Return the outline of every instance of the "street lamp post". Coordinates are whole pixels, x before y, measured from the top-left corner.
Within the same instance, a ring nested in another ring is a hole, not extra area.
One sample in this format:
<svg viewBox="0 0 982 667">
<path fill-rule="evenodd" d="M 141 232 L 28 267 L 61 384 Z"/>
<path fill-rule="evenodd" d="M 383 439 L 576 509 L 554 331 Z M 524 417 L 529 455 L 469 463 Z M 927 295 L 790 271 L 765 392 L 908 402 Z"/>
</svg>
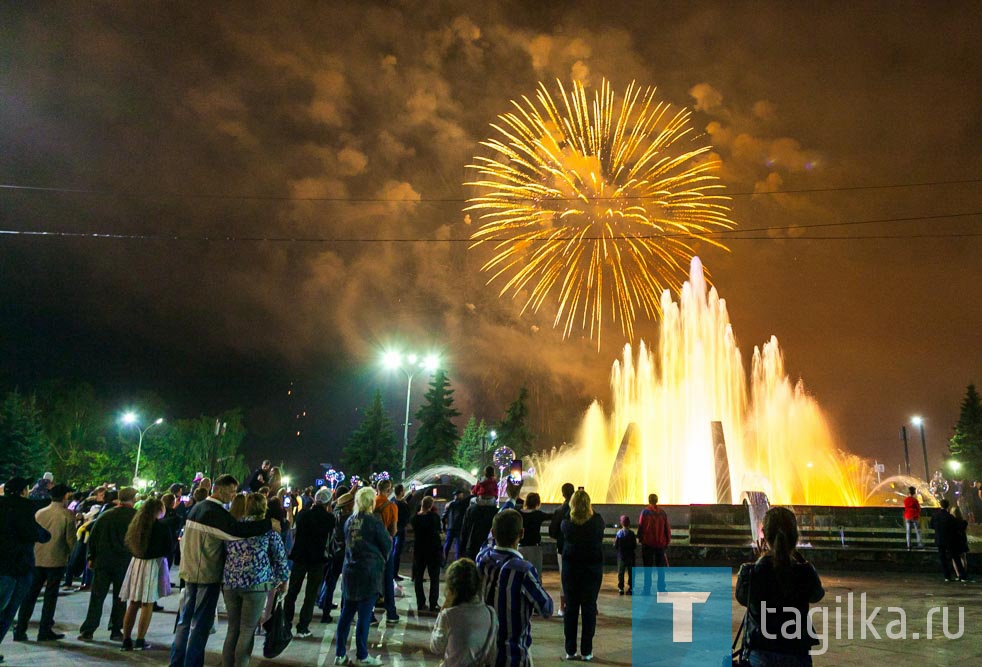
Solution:
<svg viewBox="0 0 982 667">
<path fill-rule="evenodd" d="M 138 449 L 133 479 L 133 484 L 137 485 L 139 467 L 142 450 L 142 443 L 144 436 L 152 427 L 160 424 L 164 421 L 163 418 L 158 418 L 146 427 L 141 429 L 137 422 L 138 418 L 134 412 L 126 412 L 122 418 L 122 422 L 127 425 L 131 425 L 136 427 L 139 433 Z"/>
<path fill-rule="evenodd" d="M 924 421 L 920 416 L 914 416 L 912 419 L 912 424 L 919 427 L 922 444 L 922 448 L 924 460 L 925 472 L 925 481 L 930 482 L 930 476 L 928 458 L 926 448 Z"/>
<path fill-rule="evenodd" d="M 406 373 L 407 379 L 406 407 L 405 414 L 401 474 L 401 478 L 405 481 L 407 470 L 408 448 L 408 431 L 412 381 L 417 371 L 422 370 L 432 373 L 439 367 L 439 359 L 434 353 L 422 358 L 412 352 L 404 357 L 399 352 L 387 352 L 384 358 L 385 365 L 391 369 L 398 369 Z"/>
</svg>

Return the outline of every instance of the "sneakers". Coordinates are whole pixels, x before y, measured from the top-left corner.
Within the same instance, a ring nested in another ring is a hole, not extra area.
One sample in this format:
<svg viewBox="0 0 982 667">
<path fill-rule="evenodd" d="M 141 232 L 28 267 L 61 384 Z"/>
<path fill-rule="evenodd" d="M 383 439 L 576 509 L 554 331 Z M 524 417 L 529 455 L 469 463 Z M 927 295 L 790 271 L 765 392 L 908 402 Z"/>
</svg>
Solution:
<svg viewBox="0 0 982 667">
<path fill-rule="evenodd" d="M 386 620 L 388 624 L 395 624 L 400 622 L 401 618 L 399 615 L 392 617 L 386 616 Z M 377 663 L 380 664 L 382 663 Z"/>
<path fill-rule="evenodd" d="M 83 632 L 78 635 L 77 638 L 78 641 L 89 642 L 95 641 L 92 633 L 87 633 Z"/>
<path fill-rule="evenodd" d="M 122 632 L 116 631 L 115 631 L 110 634 L 110 641 L 122 641 L 124 637 L 123 636 Z"/>
<path fill-rule="evenodd" d="M 374 667 L 379 666 L 384 664 L 380 658 L 369 655 L 364 659 L 360 660 L 356 659 L 353 664 L 357 666 Z"/>
<path fill-rule="evenodd" d="M 302 629 L 298 628 L 295 633 L 295 638 L 304 639 L 308 638 L 312 636 L 312 632 L 308 629 Z"/>
<path fill-rule="evenodd" d="M 618 590 L 619 595 L 623 596 L 625 593 L 624 589 L 620 588 Z"/>
<path fill-rule="evenodd" d="M 51 631 L 52 632 L 40 633 L 39 632 L 38 639 L 39 642 L 48 641 L 57 641 L 65 638 L 65 634 Z M 15 636 L 15 641 L 17 640 Z"/>
<path fill-rule="evenodd" d="M 585 655 L 582 658 L 583 661 L 589 662 L 593 660 L 594 658 L 593 653 Z"/>
<path fill-rule="evenodd" d="M 134 649 L 139 651 L 148 650 L 152 649 L 154 647 L 151 644 L 147 643 L 145 639 L 141 639 L 137 638 L 134 643 Z"/>
<path fill-rule="evenodd" d="M 574 654 L 566 654 L 562 659 L 565 661 L 575 661 L 579 660 L 579 656 Z"/>
<path fill-rule="evenodd" d="M 347 656 L 336 656 L 334 660 L 334 665 L 351 665 L 350 661 Z"/>
<path fill-rule="evenodd" d="M 123 638 L 121 650 L 124 651 L 133 651 L 134 645 L 132 639 L 128 638 Z"/>
<path fill-rule="evenodd" d="M 557 614 L 556 615 L 561 618 L 565 616 L 565 610 L 561 609 L 557 612 Z"/>
</svg>

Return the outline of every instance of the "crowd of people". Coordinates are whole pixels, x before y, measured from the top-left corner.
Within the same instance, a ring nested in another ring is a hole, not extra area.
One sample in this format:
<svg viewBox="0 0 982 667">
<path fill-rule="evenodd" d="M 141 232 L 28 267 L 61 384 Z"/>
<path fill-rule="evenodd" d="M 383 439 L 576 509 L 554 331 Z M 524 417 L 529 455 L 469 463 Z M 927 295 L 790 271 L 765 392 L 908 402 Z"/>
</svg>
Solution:
<svg viewBox="0 0 982 667">
<path fill-rule="evenodd" d="M 322 624 L 337 621 L 333 664 L 380 665 L 382 658 L 368 654 L 371 628 L 385 622 L 389 627 L 401 622 L 395 600 L 406 593 L 399 567 L 409 528 L 413 536 L 411 575 L 417 615 L 434 617 L 429 648 L 448 665 L 531 665 L 534 617 L 562 616 L 564 646 L 557 658 L 593 661 L 599 596 L 604 576 L 605 520 L 594 509 L 587 489 L 568 483 L 562 486 L 563 504 L 551 514 L 543 511 L 538 493 L 522 494 L 522 484 L 496 478 L 491 466 L 471 489 L 458 489 L 439 512 L 431 494 L 417 498 L 386 478 L 374 484 L 287 490 L 279 470 L 265 461 L 243 483 L 228 474 L 212 480 L 199 473 L 190 485 L 173 484 L 166 493 L 141 495 L 133 487 L 100 486 L 82 493 L 46 474 L 33 486 L 20 476 L 6 481 L 0 503 L 0 643 L 12 626 L 14 641 L 25 641 L 38 600 L 43 596 L 37 641 L 57 641 L 65 636 L 54 629 L 59 587 L 89 591 L 88 608 L 77 639 L 91 642 L 103 625 L 105 598 L 112 594 L 107 629 L 122 651 L 148 650 L 147 631 L 162 598 L 181 591 L 169 664 L 177 666 L 202 666 L 221 600 L 229 622 L 222 650 L 222 665 L 248 665 L 265 622 L 279 603 L 295 638 L 309 638 L 318 607 Z M 804 612 L 824 595 L 818 575 L 796 549 L 798 534 L 794 513 L 775 506 L 764 517 L 765 555 L 740 569 L 735 598 L 748 608 L 746 651 L 750 664 L 807 664 L 808 640 L 774 643 L 755 627 L 762 599 Z M 629 515 L 620 516 L 613 544 L 617 557 L 617 589 L 620 595 L 651 595 L 653 585 L 663 592 L 671 534 L 669 516 L 652 493 L 634 525 Z M 967 577 L 961 553 L 947 540 L 964 528 L 945 506 L 932 520 L 946 577 Z M 560 577 L 558 606 L 543 583 L 543 531 L 556 541 Z M 908 526 L 920 542 L 914 511 L 917 498 L 907 508 Z M 642 583 L 631 577 L 638 550 L 645 569 Z M 171 582 L 171 566 L 176 566 L 180 582 Z M 354 656 L 349 656 L 349 639 L 354 632 Z"/>
</svg>

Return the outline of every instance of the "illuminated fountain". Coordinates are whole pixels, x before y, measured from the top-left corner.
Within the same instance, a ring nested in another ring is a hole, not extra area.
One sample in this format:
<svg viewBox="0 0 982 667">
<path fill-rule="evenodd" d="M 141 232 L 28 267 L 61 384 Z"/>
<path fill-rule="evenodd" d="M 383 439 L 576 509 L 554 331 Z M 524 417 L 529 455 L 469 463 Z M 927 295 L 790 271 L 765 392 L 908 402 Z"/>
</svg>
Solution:
<svg viewBox="0 0 982 667">
<path fill-rule="evenodd" d="M 662 320 L 657 348 L 649 349 L 642 341 L 636 355 L 628 344 L 621 360 L 614 363 L 611 375 L 612 401 L 609 413 L 596 401 L 589 407 L 573 445 L 535 458 L 540 493 L 552 502 L 560 499 L 559 487 L 567 480 L 587 487 L 595 498 L 615 503 L 641 503 L 654 491 L 665 504 L 738 503 L 742 491 L 764 491 L 773 504 L 862 505 L 868 495 L 872 470 L 865 459 L 840 451 L 819 404 L 787 376 L 776 337 L 754 350 L 749 385 L 723 299 L 707 286 L 701 262 L 694 257 L 677 304 L 667 289 L 661 297 Z"/>
</svg>

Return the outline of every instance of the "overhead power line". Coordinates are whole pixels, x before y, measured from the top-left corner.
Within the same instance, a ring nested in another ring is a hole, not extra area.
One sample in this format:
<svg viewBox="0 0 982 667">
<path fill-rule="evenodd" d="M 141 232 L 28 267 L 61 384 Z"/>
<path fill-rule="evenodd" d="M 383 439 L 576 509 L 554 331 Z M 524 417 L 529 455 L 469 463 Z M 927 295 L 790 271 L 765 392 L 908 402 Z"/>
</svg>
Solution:
<svg viewBox="0 0 982 667">
<path fill-rule="evenodd" d="M 174 191 L 170 192 L 134 191 L 12 184 L 0 184 L 0 190 L 73 195 L 107 196 L 132 199 L 175 199 L 322 202 L 359 204 L 382 203 L 405 203 L 410 204 L 433 203 L 451 203 L 462 204 L 468 202 L 468 197 L 421 197 L 414 199 L 383 197 L 307 197 L 288 195 L 254 194 L 203 193 Z M 978 184 L 982 182 L 982 178 L 906 183 L 861 185 L 818 188 L 806 188 L 764 192 L 750 191 L 712 193 L 727 197 L 762 196 L 776 196 L 794 194 L 859 191 Z M 596 201 L 653 199 L 655 197 L 629 196 L 592 198 Z M 576 197 L 564 198 L 552 198 L 548 201 L 577 201 Z"/>
<path fill-rule="evenodd" d="M 340 244 L 383 243 L 475 243 L 475 239 L 469 238 L 441 239 L 417 237 L 323 237 L 227 235 L 219 234 L 122 233 L 101 231 L 89 232 L 77 231 L 0 229 L 0 236 L 48 237 L 155 241 L 252 243 L 262 242 L 279 243 Z M 982 217 L 982 212 L 962 212 L 957 213 L 825 223 L 797 226 L 793 225 L 724 230 L 705 233 L 706 237 L 725 237 L 727 241 L 750 240 L 876 240 L 899 239 L 937 239 L 982 237 L 982 232 L 969 232 L 819 236 L 749 236 L 745 233 L 807 230 L 817 228 L 839 227 L 975 217 Z M 510 237 L 491 237 L 480 239 L 483 243 L 513 242 L 548 242 L 578 240 L 583 241 L 612 240 L 606 237 L 566 237 L 522 239 L 514 239 Z M 627 237 L 631 239 L 690 238 L 692 234 L 680 233 L 665 233 Z"/>
</svg>

